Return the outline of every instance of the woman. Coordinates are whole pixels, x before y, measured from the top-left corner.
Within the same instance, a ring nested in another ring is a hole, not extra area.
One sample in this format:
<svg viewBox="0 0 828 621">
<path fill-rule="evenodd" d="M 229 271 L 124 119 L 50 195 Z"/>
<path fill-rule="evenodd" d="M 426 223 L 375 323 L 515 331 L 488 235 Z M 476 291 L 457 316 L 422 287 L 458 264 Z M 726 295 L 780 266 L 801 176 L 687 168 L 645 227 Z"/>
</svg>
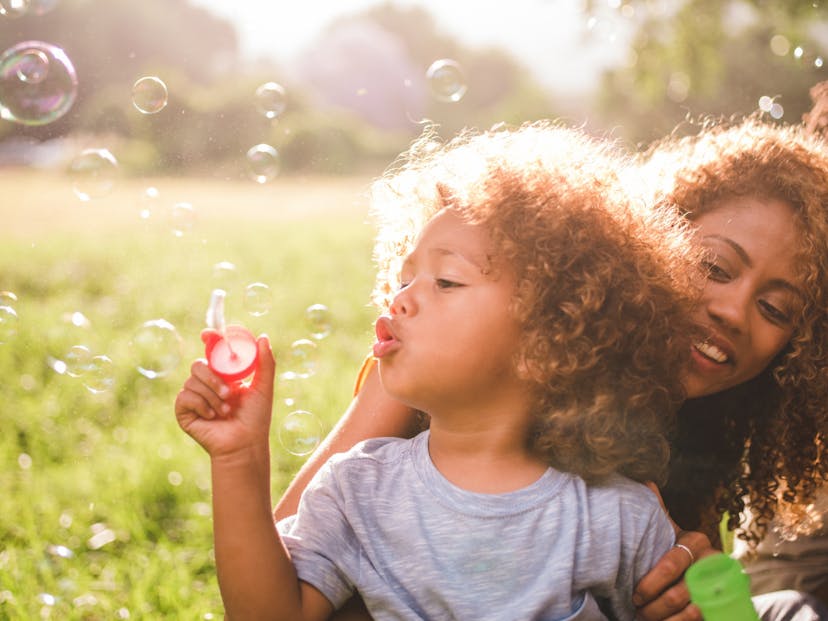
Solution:
<svg viewBox="0 0 828 621">
<path fill-rule="evenodd" d="M 825 441 L 828 394 L 828 157 L 819 141 L 799 128 L 769 125 L 752 118 L 735 125 L 706 127 L 697 136 L 664 141 L 650 150 L 637 169 L 643 192 L 678 206 L 697 229 L 699 242 L 709 249 L 706 289 L 696 319 L 707 336 L 695 344 L 684 382 L 688 399 L 679 412 L 669 479 L 662 493 L 671 517 L 683 530 L 678 543 L 638 585 L 635 601 L 642 619 L 701 619 L 698 610 L 692 605 L 681 575 L 694 560 L 720 546 L 719 521 L 727 511 L 727 525 L 752 546 L 760 539 L 777 509 L 776 489 L 780 480 L 786 481 L 785 503 L 807 502 L 828 472 L 828 462 L 821 453 Z M 280 518 L 294 513 L 301 491 L 326 457 L 368 437 L 389 435 L 410 436 L 423 425 L 415 413 L 385 397 L 374 370 L 367 367 L 360 378 L 361 388 L 341 420 L 293 481 L 274 512 Z M 753 518 L 746 530 L 738 527 L 747 497 Z"/>
</svg>

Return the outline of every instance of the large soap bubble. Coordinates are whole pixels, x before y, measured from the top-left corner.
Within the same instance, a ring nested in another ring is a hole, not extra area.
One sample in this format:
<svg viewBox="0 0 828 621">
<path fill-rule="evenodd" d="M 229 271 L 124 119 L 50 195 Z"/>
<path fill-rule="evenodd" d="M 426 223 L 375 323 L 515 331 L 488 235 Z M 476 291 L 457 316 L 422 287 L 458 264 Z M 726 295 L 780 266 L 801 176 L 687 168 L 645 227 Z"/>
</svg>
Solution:
<svg viewBox="0 0 828 621">
<path fill-rule="evenodd" d="M 40 41 L 31 40 L 19 43 L 8 49 L 0 55 L 0 118 L 10 121 L 33 126 L 48 124 L 63 116 L 71 107 L 77 95 L 78 81 L 74 66 L 64 51 L 57 46 Z"/>
</svg>

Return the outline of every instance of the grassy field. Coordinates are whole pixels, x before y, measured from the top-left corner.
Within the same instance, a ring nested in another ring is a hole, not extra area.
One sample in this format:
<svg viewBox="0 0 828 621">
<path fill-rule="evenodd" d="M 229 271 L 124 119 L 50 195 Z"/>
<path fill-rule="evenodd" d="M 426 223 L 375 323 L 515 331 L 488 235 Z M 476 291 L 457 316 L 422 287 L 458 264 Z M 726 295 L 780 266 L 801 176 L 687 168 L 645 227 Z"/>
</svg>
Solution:
<svg viewBox="0 0 828 621">
<path fill-rule="evenodd" d="M 176 425 L 171 405 L 192 360 L 203 352 L 198 336 L 212 288 L 226 288 L 228 320 L 270 335 L 281 370 L 291 369 L 295 340 L 308 339 L 316 345 L 315 373 L 306 379 L 279 382 L 272 437 L 275 499 L 304 459 L 279 442 L 279 426 L 292 409 L 308 410 L 324 435 L 345 408 L 359 363 L 370 345 L 371 227 L 367 224 L 364 194 L 369 179 L 281 179 L 265 185 L 198 179 L 120 180 L 109 196 L 83 203 L 75 197 L 68 179 L 30 170 L 0 170 L 0 292 L 0 304 L 9 304 L 16 314 L 0 313 L 0 461 L 0 619 L 221 619 L 223 613 L 217 587 L 212 552 L 208 457 Z M 305 311 L 312 303 L 328 306 L 332 328 L 328 337 L 314 339 Z M 155 328 L 167 338 L 142 345 L 138 330 L 144 322 L 163 319 L 175 330 Z M 194 219 L 171 219 L 171 206 L 182 201 L 191 204 Z M 246 298 L 247 287 L 255 282 L 266 294 Z M 158 189 L 158 198 L 148 201 L 143 195 L 149 186 Z M 161 374 L 150 380 L 139 367 Z"/>
</svg>

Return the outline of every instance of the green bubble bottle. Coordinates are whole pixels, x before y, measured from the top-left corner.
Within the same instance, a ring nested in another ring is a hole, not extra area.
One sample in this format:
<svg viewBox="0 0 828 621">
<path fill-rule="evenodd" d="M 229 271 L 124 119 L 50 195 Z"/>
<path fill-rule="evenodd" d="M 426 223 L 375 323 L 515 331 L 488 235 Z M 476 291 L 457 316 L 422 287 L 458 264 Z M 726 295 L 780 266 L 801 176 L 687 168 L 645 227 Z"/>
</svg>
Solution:
<svg viewBox="0 0 828 621">
<path fill-rule="evenodd" d="M 752 602 L 749 583 L 749 578 L 738 561 L 721 552 L 704 558 L 693 564 L 686 572 L 685 579 L 692 602 L 700 609 L 705 621 L 760 621 Z"/>
</svg>

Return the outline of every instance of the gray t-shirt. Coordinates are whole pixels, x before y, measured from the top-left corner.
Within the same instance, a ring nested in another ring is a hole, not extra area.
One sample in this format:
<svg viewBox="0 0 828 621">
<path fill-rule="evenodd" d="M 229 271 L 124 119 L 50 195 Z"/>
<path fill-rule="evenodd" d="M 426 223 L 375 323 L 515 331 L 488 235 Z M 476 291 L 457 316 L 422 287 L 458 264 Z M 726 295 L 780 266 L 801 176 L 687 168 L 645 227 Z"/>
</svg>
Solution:
<svg viewBox="0 0 828 621">
<path fill-rule="evenodd" d="M 581 478 L 549 468 L 537 482 L 517 491 L 496 495 L 475 493 L 458 488 L 443 477 L 430 461 L 427 430 L 413 439 L 381 438 L 364 441 L 347 453 L 336 455 L 322 468 L 304 492 L 297 515 L 278 524 L 300 579 L 314 585 L 338 608 L 357 589 L 375 620 L 404 620 L 520 621 L 529 620 L 633 619 L 631 598 L 634 585 L 674 543 L 674 532 L 655 495 L 646 487 L 617 475 L 600 485 L 588 486 Z"/>
</svg>

